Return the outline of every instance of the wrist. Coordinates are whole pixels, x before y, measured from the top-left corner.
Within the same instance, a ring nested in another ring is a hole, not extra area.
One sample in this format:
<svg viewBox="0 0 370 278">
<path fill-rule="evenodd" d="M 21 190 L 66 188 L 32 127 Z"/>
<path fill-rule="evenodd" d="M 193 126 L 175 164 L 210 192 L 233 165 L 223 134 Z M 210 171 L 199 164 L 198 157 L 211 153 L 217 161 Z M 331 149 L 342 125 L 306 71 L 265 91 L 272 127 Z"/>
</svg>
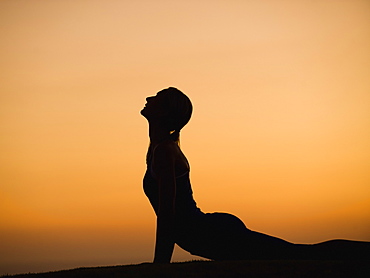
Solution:
<svg viewBox="0 0 370 278">
<path fill-rule="evenodd" d="M 158 264 L 168 264 L 170 263 L 170 259 L 158 258 L 154 258 L 154 259 L 153 263 Z"/>
</svg>

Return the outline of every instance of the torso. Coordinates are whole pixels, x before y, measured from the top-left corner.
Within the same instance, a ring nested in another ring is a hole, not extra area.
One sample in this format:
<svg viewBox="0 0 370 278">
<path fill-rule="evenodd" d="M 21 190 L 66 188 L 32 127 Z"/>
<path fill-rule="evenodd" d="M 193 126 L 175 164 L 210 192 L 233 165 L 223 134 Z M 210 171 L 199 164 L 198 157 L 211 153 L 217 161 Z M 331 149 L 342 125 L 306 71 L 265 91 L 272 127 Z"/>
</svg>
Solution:
<svg viewBox="0 0 370 278">
<path fill-rule="evenodd" d="M 190 168 L 186 158 L 176 143 L 172 141 L 170 142 L 163 142 L 163 144 L 167 144 L 167 147 L 171 149 L 175 163 L 176 191 L 175 206 L 176 216 L 179 220 L 197 215 L 202 214 L 196 203 L 193 198 L 189 175 Z M 147 159 L 147 170 L 144 177 L 143 183 L 144 191 L 156 213 L 158 212 L 159 190 L 156 174 L 156 167 L 151 163 L 155 154 L 157 146 L 152 147 L 154 148 L 149 148 Z"/>
</svg>

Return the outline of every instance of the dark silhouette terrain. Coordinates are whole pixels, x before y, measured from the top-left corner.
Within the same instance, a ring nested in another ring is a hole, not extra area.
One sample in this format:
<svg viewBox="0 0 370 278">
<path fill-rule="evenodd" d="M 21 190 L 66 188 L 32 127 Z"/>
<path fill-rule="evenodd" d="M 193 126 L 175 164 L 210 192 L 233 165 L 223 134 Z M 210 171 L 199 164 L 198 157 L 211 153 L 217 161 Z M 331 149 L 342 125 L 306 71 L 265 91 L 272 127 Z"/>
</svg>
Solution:
<svg viewBox="0 0 370 278">
<path fill-rule="evenodd" d="M 135 265 L 82 268 L 35 274 L 29 274 L 6 276 L 2 277 L 22 278 L 68 278 L 89 278 L 102 277 L 106 278 L 135 277 L 156 277 L 160 278 L 173 277 L 179 278 L 186 277 L 190 278 L 195 277 L 246 277 L 250 278 L 261 277 L 274 277 L 287 278 L 296 277 L 319 278 L 323 277 L 328 278 L 352 277 L 350 278 L 365 277 L 370 277 L 370 266 L 369 261 L 363 260 L 349 261 L 329 260 L 250 260 L 248 261 L 196 261 L 180 263 L 162 264 L 158 264 L 146 263 Z"/>
</svg>

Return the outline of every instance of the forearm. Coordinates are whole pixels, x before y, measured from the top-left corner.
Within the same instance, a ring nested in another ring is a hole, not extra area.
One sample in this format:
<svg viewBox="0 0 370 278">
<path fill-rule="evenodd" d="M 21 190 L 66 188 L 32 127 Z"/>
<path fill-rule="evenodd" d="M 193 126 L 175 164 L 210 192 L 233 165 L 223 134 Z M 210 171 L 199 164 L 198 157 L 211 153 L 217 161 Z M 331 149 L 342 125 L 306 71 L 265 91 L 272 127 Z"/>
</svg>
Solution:
<svg viewBox="0 0 370 278">
<path fill-rule="evenodd" d="M 173 218 L 166 217 L 162 217 L 158 216 L 157 219 L 156 243 L 155 250 L 154 263 L 170 263 L 174 247 L 174 223 Z"/>
</svg>

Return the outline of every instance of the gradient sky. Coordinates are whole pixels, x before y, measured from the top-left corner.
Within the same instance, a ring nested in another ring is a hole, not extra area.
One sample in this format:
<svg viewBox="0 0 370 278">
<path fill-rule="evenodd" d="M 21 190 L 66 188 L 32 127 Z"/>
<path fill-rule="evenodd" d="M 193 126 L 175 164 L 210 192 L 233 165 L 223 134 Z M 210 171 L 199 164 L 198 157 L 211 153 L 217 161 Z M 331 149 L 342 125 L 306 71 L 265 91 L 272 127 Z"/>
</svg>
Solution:
<svg viewBox="0 0 370 278">
<path fill-rule="evenodd" d="M 151 260 L 154 246 L 155 216 L 142 190 L 142 177 L 145 170 L 145 155 L 148 144 L 147 122 L 138 114 L 145 103 L 145 97 L 169 86 L 176 86 L 190 97 L 194 106 L 193 118 L 182 132 L 181 145 L 190 162 L 194 197 L 203 212 L 230 212 L 241 218 L 249 228 L 297 243 L 311 243 L 338 238 L 370 241 L 370 2 L 353 0 L 331 1 L 294 0 L 174 1 L 0 0 L 0 7 L 0 246 L 0 274 L 52 270 L 72 267 L 139 263 Z M 176 248 L 174 261 L 196 258 Z"/>
</svg>

